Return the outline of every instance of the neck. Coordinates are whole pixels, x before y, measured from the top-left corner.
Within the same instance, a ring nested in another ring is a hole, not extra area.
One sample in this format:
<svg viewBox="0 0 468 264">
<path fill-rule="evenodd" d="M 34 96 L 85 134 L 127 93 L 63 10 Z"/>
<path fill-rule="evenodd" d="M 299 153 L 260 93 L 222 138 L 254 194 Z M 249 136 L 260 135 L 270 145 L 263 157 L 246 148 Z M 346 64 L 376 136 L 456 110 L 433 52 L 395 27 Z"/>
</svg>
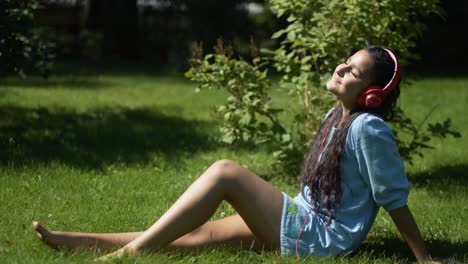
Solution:
<svg viewBox="0 0 468 264">
<path fill-rule="evenodd" d="M 341 104 L 342 110 L 342 114 L 341 119 L 339 125 L 340 128 L 341 126 L 344 122 L 351 114 L 351 112 L 352 108 L 346 105 L 342 102 L 340 102 Z"/>
</svg>

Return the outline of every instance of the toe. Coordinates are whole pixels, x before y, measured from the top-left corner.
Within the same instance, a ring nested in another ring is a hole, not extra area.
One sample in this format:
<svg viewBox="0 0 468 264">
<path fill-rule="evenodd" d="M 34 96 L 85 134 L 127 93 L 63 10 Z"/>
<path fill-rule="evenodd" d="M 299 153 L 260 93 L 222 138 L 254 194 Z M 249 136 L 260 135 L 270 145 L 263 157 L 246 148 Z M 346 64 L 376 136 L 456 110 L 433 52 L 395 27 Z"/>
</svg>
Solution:
<svg viewBox="0 0 468 264">
<path fill-rule="evenodd" d="M 41 227 L 39 222 L 35 221 L 33 221 L 32 224 L 33 229 L 37 230 L 36 231 Z"/>
<path fill-rule="evenodd" d="M 40 223 L 36 221 L 34 221 L 33 223 L 32 221 L 32 226 L 34 230 L 35 230 L 38 237 L 38 238 L 42 240 L 47 233 L 47 231 L 46 229 L 42 227 Z"/>
</svg>

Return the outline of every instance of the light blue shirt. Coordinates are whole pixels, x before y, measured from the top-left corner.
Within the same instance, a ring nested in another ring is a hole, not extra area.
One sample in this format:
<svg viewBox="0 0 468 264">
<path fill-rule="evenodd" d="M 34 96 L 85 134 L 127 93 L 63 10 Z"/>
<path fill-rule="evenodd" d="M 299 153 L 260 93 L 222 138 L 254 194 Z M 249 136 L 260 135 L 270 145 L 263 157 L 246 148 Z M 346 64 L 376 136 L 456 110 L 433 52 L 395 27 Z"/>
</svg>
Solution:
<svg viewBox="0 0 468 264">
<path fill-rule="evenodd" d="M 398 152 L 393 133 L 386 123 L 379 117 L 365 113 L 357 117 L 352 123 L 347 134 L 345 149 L 341 159 L 341 188 L 342 196 L 340 206 L 334 211 L 334 218 L 327 227 L 328 216 L 322 212 L 317 213 L 311 212 L 305 225 L 301 236 L 312 242 L 302 246 L 301 252 L 308 252 L 315 256 L 328 256 L 348 253 L 357 248 L 366 237 L 377 214 L 380 206 L 389 211 L 402 207 L 406 205 L 409 192 L 409 184 L 404 169 L 402 160 Z M 301 192 L 293 199 L 310 209 L 310 188 L 304 187 L 304 196 Z M 332 128 L 329 135 L 327 145 L 332 140 L 337 129 Z"/>
</svg>

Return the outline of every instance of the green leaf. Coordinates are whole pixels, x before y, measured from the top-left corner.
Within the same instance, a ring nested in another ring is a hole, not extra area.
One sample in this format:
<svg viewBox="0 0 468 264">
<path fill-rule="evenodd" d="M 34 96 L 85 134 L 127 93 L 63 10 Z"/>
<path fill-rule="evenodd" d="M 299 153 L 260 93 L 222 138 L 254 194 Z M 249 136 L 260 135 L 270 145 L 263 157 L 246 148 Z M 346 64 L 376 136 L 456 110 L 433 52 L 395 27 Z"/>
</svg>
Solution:
<svg viewBox="0 0 468 264">
<path fill-rule="evenodd" d="M 273 154 L 273 157 L 277 158 L 285 154 L 284 153 L 282 150 L 277 150 L 279 151 L 275 151 L 271 154 Z"/>
<path fill-rule="evenodd" d="M 278 31 L 274 33 L 273 32 L 272 38 L 275 39 L 276 39 L 282 36 L 286 31 L 284 30 L 280 30 Z"/>
<path fill-rule="evenodd" d="M 287 38 L 290 42 L 294 42 L 296 38 L 296 33 L 294 31 L 290 31 L 289 33 L 288 31 Z"/>
<path fill-rule="evenodd" d="M 184 75 L 185 77 L 190 79 L 194 77 L 194 75 L 192 71 L 190 70 L 188 71 L 186 71 Z"/>
<path fill-rule="evenodd" d="M 291 136 L 288 134 L 282 134 L 281 137 L 282 142 L 290 142 L 291 140 Z"/>
<path fill-rule="evenodd" d="M 224 115 L 224 119 L 225 121 L 229 121 L 230 120 L 232 116 L 232 112 L 226 112 Z"/>
<path fill-rule="evenodd" d="M 236 139 L 236 137 L 231 133 L 227 133 L 229 134 L 224 134 L 222 137 L 222 142 L 224 142 L 228 144 L 232 144 Z"/>
<path fill-rule="evenodd" d="M 252 115 L 248 112 L 244 114 L 239 121 L 239 124 L 243 125 L 247 125 L 251 123 L 252 119 Z"/>
</svg>

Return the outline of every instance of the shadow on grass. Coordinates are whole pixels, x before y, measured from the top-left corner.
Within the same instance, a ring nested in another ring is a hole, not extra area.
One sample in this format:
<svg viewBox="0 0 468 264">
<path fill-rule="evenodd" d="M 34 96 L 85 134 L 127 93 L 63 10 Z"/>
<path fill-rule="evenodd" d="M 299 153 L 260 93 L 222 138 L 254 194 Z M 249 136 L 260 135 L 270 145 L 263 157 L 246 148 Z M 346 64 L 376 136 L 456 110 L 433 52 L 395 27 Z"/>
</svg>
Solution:
<svg viewBox="0 0 468 264">
<path fill-rule="evenodd" d="M 468 178 L 467 174 L 468 168 L 468 164 L 459 164 L 453 165 L 440 167 L 417 173 L 409 175 L 409 179 L 412 184 L 417 187 L 422 187 L 430 189 L 428 190 L 444 191 L 448 191 L 454 188 L 468 188 Z"/>
<path fill-rule="evenodd" d="M 55 160 L 83 168 L 99 168 L 108 163 L 118 162 L 127 163 L 141 163 L 148 162 L 156 154 L 161 154 L 171 161 L 180 161 L 183 155 L 191 155 L 195 152 L 209 150 L 217 147 L 217 143 L 209 137 L 206 131 L 210 131 L 213 125 L 208 122 L 188 120 L 159 113 L 153 109 L 145 108 L 130 109 L 126 108 L 105 108 L 83 113 L 78 113 L 67 109 L 59 108 L 52 109 L 40 108 L 33 109 L 14 106 L 0 106 L 0 149 L 0 162 L 12 166 L 33 162 L 46 162 Z"/>
<path fill-rule="evenodd" d="M 354 255 L 367 254 L 377 258 L 388 258 L 409 259 L 415 262 L 415 259 L 408 246 L 403 240 L 393 237 L 376 237 L 365 241 L 355 252 Z M 468 258 L 468 241 L 458 242 L 453 242 L 446 240 L 432 239 L 426 241 L 426 246 L 432 257 L 437 258 L 447 258 L 459 260 L 463 260 Z"/>
<path fill-rule="evenodd" d="M 98 89 L 118 86 L 118 84 L 107 80 L 102 80 L 97 77 L 95 78 L 82 78 L 70 77 L 64 78 L 63 76 L 60 78 L 54 78 L 47 80 L 40 77 L 29 77 L 25 79 L 15 78 L 8 78 L 0 81 L 0 89 L 7 89 L 10 87 L 20 87 L 25 89 L 44 88 L 50 88 L 52 89 L 61 87 L 65 87 L 68 89 Z"/>
</svg>

